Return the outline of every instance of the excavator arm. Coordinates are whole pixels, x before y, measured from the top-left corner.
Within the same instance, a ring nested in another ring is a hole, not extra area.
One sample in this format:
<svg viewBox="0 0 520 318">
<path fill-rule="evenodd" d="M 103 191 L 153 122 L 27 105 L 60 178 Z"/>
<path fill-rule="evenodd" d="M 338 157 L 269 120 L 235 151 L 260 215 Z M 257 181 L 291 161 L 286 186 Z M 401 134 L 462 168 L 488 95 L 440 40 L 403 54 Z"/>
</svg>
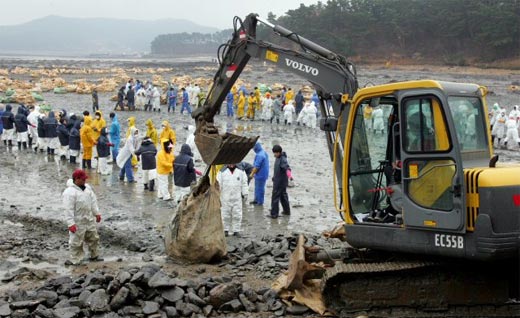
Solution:
<svg viewBox="0 0 520 318">
<path fill-rule="evenodd" d="M 219 62 L 220 66 L 214 77 L 214 81 L 203 106 L 192 113 L 192 117 L 196 120 L 197 127 L 196 134 L 196 142 L 202 157 L 207 164 L 235 163 L 241 161 L 253 146 L 258 138 L 248 138 L 227 134 L 221 136 L 213 123 L 214 117 L 219 110 L 226 96 L 244 69 L 251 57 L 261 59 L 273 65 L 294 73 L 308 80 L 315 88 L 320 98 L 319 108 L 322 115 L 321 128 L 325 130 L 331 159 L 334 157 L 334 147 L 336 147 L 336 165 L 335 169 L 339 184 L 341 185 L 343 154 L 341 146 L 345 138 L 345 129 L 337 129 L 338 125 L 345 128 L 349 112 L 348 96 L 353 96 L 359 87 L 354 66 L 344 57 L 331 51 L 280 26 L 274 25 L 261 19 L 255 14 L 249 14 L 243 22 L 238 16 L 234 20 L 234 30 L 232 39 L 219 47 Z M 298 50 L 283 47 L 257 39 L 256 34 L 258 22 L 262 23 L 279 35 L 292 41 L 298 45 Z"/>
</svg>

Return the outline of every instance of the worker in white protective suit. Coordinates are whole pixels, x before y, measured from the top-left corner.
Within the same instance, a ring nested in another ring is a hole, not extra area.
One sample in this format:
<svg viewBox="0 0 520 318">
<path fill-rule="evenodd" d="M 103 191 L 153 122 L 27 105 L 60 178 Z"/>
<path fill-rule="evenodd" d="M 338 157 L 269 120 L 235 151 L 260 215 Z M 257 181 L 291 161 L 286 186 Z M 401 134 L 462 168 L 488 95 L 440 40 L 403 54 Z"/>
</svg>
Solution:
<svg viewBox="0 0 520 318">
<path fill-rule="evenodd" d="M 69 231 L 69 239 L 70 259 L 64 263 L 67 265 L 76 265 L 80 264 L 84 256 L 84 244 L 89 252 L 89 259 L 92 261 L 101 261 L 98 252 L 99 237 L 96 226 L 101 220 L 101 216 L 98 206 L 96 196 L 91 187 L 86 183 L 87 175 L 84 170 L 76 169 L 72 175 L 72 179 L 67 180 L 67 187 L 62 196 L 66 214 L 66 220 Z"/>
<path fill-rule="evenodd" d="M 243 202 L 247 202 L 248 190 L 248 179 L 246 173 L 242 170 L 238 169 L 235 164 L 228 164 L 226 170 L 218 172 L 217 179 L 221 192 L 221 214 L 226 237 L 231 230 L 234 236 L 238 236 L 241 230 L 242 212 L 242 206 Z"/>
<path fill-rule="evenodd" d="M 152 107 L 153 111 L 157 111 L 160 112 L 160 93 L 157 87 L 154 86 L 152 90 Z"/>
<path fill-rule="evenodd" d="M 196 163 L 201 161 L 201 156 L 199 151 L 195 143 L 195 126 L 191 125 L 187 126 L 188 131 L 188 135 L 185 143 L 189 145 L 191 150 L 193 154 L 193 159 Z"/>
<path fill-rule="evenodd" d="M 372 125 L 373 131 L 375 135 L 379 130 L 383 135 L 384 133 L 384 114 L 382 109 L 380 106 L 376 106 L 378 107 L 375 107 L 372 113 L 372 121 L 373 119 Z"/>
<path fill-rule="evenodd" d="M 506 124 L 507 118 L 505 109 L 501 109 L 499 115 L 498 115 L 494 124 L 491 132 L 492 138 L 492 145 L 494 145 L 494 141 L 496 137 L 498 140 L 497 146 L 500 147 L 500 145 L 501 139 L 505 137 L 506 131 Z"/>
<path fill-rule="evenodd" d="M 312 128 L 316 128 L 317 114 L 317 109 L 314 102 L 312 100 L 307 108 L 307 106 L 301 111 L 304 112 L 303 119 L 303 123 L 308 127 Z"/>
<path fill-rule="evenodd" d="M 266 93 L 265 96 L 265 97 L 262 102 L 262 121 L 270 121 L 272 117 L 272 105 L 273 101 L 270 93 Z"/>
<path fill-rule="evenodd" d="M 291 125 L 293 120 L 293 115 L 295 112 L 295 108 L 293 104 L 294 102 L 295 101 L 291 100 L 284 106 L 283 110 L 284 112 L 284 121 L 285 125 Z"/>
<path fill-rule="evenodd" d="M 508 120 L 507 120 L 505 125 L 506 127 L 506 137 L 504 141 L 504 146 L 507 150 L 507 147 L 508 141 L 516 142 L 520 148 L 520 140 L 518 132 L 517 123 L 517 121 L 515 117 L 510 115 Z"/>
</svg>

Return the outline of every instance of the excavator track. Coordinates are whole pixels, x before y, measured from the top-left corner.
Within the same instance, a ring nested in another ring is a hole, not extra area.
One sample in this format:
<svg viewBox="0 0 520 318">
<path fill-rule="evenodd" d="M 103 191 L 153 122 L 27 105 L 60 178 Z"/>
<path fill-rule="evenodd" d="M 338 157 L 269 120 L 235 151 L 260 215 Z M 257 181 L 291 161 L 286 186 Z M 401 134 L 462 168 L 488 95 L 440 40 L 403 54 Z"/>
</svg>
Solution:
<svg viewBox="0 0 520 318">
<path fill-rule="evenodd" d="M 338 262 L 332 267 L 326 270 L 322 279 L 322 293 L 327 307 L 340 317 L 359 317 L 363 315 L 370 317 L 520 317 L 520 303 L 510 300 L 511 275 L 499 266 L 458 264 L 447 262 L 434 262 L 419 260 L 400 260 L 395 261 L 348 263 Z"/>
</svg>

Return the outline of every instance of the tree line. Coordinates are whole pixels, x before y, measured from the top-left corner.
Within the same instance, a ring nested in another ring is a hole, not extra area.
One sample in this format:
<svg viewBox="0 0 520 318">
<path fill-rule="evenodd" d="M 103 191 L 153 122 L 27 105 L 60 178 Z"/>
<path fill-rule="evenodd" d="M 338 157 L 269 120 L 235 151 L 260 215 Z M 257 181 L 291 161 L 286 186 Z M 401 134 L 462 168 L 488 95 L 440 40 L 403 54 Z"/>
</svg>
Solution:
<svg viewBox="0 0 520 318">
<path fill-rule="evenodd" d="M 350 57 L 355 56 L 362 60 L 379 59 L 391 60 L 395 58 L 437 61 L 442 63 L 464 65 L 473 61 L 491 62 L 503 59 L 520 59 L 520 0 L 336 0 L 329 0 L 311 5 L 301 4 L 298 8 L 287 11 L 284 15 L 277 17 L 271 13 L 267 18 L 272 22 L 283 26 L 327 48 Z M 184 37 L 177 35 L 161 35 L 152 42 L 152 53 L 161 53 L 165 50 L 171 50 L 190 40 L 200 44 L 201 37 L 209 42 L 216 41 L 214 48 L 230 39 L 230 29 L 210 35 L 191 34 Z M 295 44 L 279 37 L 264 27 L 258 27 L 258 37 L 275 43 L 293 46 L 297 48 Z"/>
</svg>

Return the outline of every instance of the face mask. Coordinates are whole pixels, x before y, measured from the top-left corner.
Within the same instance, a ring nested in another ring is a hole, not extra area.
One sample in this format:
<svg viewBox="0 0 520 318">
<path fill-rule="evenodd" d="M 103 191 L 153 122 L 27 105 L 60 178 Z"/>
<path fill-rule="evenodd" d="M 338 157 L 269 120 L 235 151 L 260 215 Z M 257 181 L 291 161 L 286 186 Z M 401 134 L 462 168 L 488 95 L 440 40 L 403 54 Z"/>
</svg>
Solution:
<svg viewBox="0 0 520 318">
<path fill-rule="evenodd" d="M 100 116 L 97 116 L 94 118 L 99 119 L 100 119 Z"/>
</svg>

